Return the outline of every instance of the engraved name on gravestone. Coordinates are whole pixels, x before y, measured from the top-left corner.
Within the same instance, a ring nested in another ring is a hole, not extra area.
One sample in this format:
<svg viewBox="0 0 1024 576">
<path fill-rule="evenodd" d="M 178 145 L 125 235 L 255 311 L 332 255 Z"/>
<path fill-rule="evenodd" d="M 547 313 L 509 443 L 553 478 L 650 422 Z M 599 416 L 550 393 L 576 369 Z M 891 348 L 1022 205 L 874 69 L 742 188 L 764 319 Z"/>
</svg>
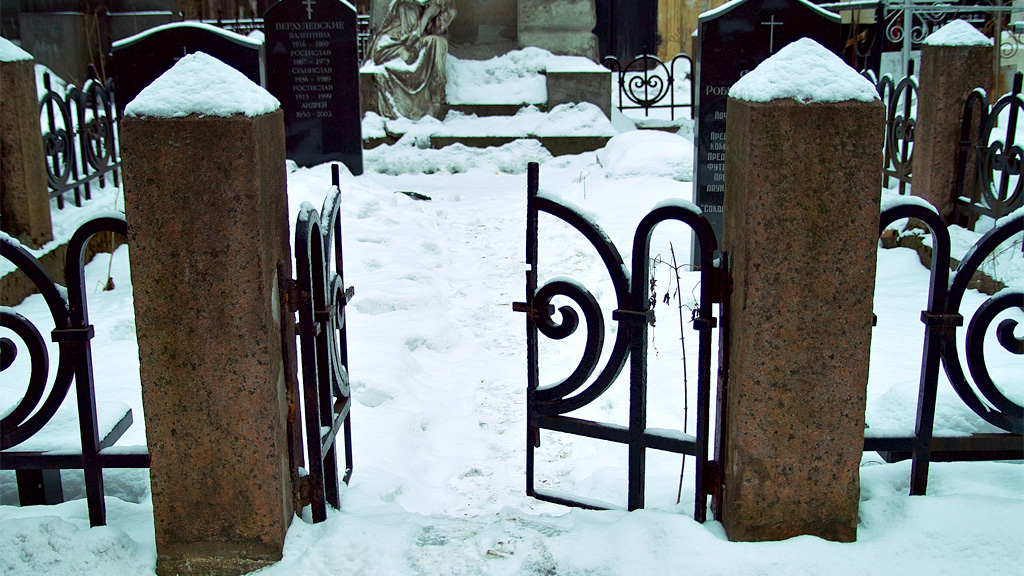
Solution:
<svg viewBox="0 0 1024 576">
<path fill-rule="evenodd" d="M 116 103 L 119 117 L 123 114 L 124 107 L 158 77 L 173 67 L 183 56 L 197 52 L 203 52 L 240 71 L 255 84 L 261 85 L 262 61 L 261 55 L 262 45 L 259 41 L 213 26 L 196 22 L 181 22 L 159 26 L 116 42 L 112 45 Z"/>
<path fill-rule="evenodd" d="M 720 247 L 722 243 L 725 166 L 726 106 L 730 87 L 744 75 L 781 48 L 798 39 L 807 37 L 838 54 L 840 49 L 840 17 L 803 0 L 738 0 L 700 15 L 696 40 L 696 91 L 697 131 L 695 141 L 695 160 L 697 166 L 694 187 L 694 203 L 699 206 L 712 225 Z"/>
<path fill-rule="evenodd" d="M 281 103 L 285 120 L 287 157 L 301 166 L 311 166 L 330 161 L 341 161 L 355 176 L 363 173 L 357 45 L 356 9 L 343 0 L 283 0 L 270 8 L 264 16 L 267 65 L 267 88 Z"/>
</svg>

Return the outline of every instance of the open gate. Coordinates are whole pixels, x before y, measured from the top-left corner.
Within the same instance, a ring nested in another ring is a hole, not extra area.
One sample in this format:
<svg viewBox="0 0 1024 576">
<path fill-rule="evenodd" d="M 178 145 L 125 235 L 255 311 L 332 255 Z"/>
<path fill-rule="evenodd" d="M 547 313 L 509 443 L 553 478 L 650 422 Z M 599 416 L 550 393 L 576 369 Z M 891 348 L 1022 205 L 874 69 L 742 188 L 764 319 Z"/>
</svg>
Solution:
<svg viewBox="0 0 1024 576">
<path fill-rule="evenodd" d="M 655 449 L 696 457 L 695 519 L 702 522 L 706 519 L 707 497 L 717 483 L 714 463 L 709 460 L 712 331 L 717 325 L 712 306 L 722 302 L 725 254 L 715 258 L 718 247 L 710 224 L 695 205 L 682 200 L 662 203 L 644 216 L 635 233 L 632 251 L 632 273 L 628 272 L 617 248 L 598 225 L 560 201 L 539 192 L 538 164 L 528 165 L 528 191 L 526 253 L 526 301 L 513 304 L 514 310 L 526 313 L 528 376 L 527 403 L 527 493 L 541 500 L 586 508 L 601 508 L 596 503 L 536 489 L 534 482 L 534 449 L 540 445 L 540 430 L 545 429 L 628 445 L 628 508 L 632 510 L 644 507 L 646 449 Z M 646 429 L 648 324 L 655 318 L 649 300 L 650 242 L 655 227 L 671 219 L 689 226 L 698 239 L 701 281 L 699 308 L 692 323 L 699 332 L 697 432 L 694 437 L 680 432 Z M 614 285 L 617 307 L 611 317 L 620 324 L 609 360 L 593 380 L 587 383 L 599 363 L 604 343 L 604 315 L 595 297 L 583 285 L 564 279 L 554 279 L 538 288 L 538 219 L 541 212 L 557 217 L 581 233 L 596 249 Z M 575 370 L 563 381 L 542 386 L 539 380 L 538 332 L 553 340 L 562 340 L 577 331 L 580 316 L 571 306 L 560 307 L 561 323 L 554 322 L 555 307 L 550 303 L 557 296 L 567 297 L 581 311 L 588 330 L 584 354 Z M 571 412 L 595 401 L 612 385 L 629 359 L 630 363 L 629 427 L 566 416 Z"/>
<path fill-rule="evenodd" d="M 282 322 L 285 361 L 293 364 L 287 368 L 287 374 L 296 374 L 294 362 L 297 357 L 295 343 L 297 335 L 301 354 L 302 399 L 305 443 L 308 460 L 307 475 L 297 478 L 300 504 L 310 504 L 313 523 L 325 521 L 327 504 L 340 509 L 337 434 L 344 429 L 343 450 L 346 470 L 340 480 L 347 484 L 352 474 L 351 397 L 348 370 L 347 334 L 345 307 L 354 295 L 354 288 L 344 286 L 340 210 L 339 167 L 336 163 L 332 167 L 332 186 L 319 213 L 309 204 L 303 206 L 296 220 L 295 239 L 296 280 L 284 280 L 281 290 L 283 311 L 286 317 L 298 314 L 298 324 Z M 305 467 L 299 419 L 298 383 L 289 382 L 289 429 L 293 471 Z"/>
</svg>

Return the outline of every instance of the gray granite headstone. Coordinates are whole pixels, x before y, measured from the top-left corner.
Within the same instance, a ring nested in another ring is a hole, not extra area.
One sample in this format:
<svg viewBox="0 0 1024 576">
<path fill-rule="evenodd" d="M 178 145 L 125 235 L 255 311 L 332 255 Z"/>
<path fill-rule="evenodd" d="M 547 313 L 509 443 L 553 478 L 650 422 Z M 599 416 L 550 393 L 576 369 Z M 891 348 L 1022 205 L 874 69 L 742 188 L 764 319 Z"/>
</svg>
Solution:
<svg viewBox="0 0 1024 576">
<path fill-rule="evenodd" d="M 725 168 L 726 105 L 730 87 L 741 77 L 784 46 L 803 37 L 809 37 L 838 55 L 841 47 L 840 17 L 803 0 L 738 0 L 700 15 L 696 40 L 695 104 L 696 115 L 694 203 L 699 206 L 712 225 L 720 246 L 722 241 Z"/>
</svg>

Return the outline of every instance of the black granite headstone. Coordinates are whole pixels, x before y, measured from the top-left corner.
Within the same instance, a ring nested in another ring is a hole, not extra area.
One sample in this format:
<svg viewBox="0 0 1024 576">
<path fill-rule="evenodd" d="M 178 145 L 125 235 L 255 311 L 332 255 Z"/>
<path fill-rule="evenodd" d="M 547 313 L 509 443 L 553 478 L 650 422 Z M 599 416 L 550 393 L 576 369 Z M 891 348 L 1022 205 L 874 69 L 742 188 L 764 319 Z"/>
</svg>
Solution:
<svg viewBox="0 0 1024 576">
<path fill-rule="evenodd" d="M 781 48 L 798 39 L 807 37 L 838 54 L 841 48 L 840 17 L 803 0 L 742 0 L 729 3 L 699 16 L 696 50 L 696 113 L 695 164 L 694 201 L 712 224 L 721 247 L 724 216 L 726 107 L 730 87 L 744 75 Z"/>
<path fill-rule="evenodd" d="M 256 84 L 262 85 L 261 42 L 209 25 L 196 22 L 179 22 L 156 27 L 113 44 L 113 58 L 116 105 L 120 116 L 125 107 L 146 87 L 188 53 L 203 52 L 219 60 L 241 72 Z"/>
<path fill-rule="evenodd" d="M 264 16 L 268 90 L 281 102 L 285 118 L 287 156 L 301 166 L 310 166 L 330 161 L 339 161 L 345 164 L 353 174 L 358 175 L 363 172 L 357 44 L 356 9 L 345 0 L 283 0 L 270 8 Z"/>
</svg>

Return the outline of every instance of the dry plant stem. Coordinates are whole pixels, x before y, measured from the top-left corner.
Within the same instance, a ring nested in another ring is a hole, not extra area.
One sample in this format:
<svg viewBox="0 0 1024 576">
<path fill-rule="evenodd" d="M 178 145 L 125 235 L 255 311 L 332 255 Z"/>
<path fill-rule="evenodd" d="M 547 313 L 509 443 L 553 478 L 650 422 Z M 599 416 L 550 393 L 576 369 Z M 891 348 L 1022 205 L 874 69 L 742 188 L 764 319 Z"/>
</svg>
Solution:
<svg viewBox="0 0 1024 576">
<path fill-rule="evenodd" d="M 681 285 L 679 273 L 679 268 L 674 250 L 674 246 L 670 242 L 670 251 L 672 258 L 672 269 L 675 275 L 676 285 L 676 296 L 678 309 L 683 367 L 684 395 L 684 413 L 683 432 L 687 434 L 688 424 L 688 379 L 686 369 L 687 365 L 686 358 L 683 307 L 680 288 Z M 684 454 L 682 458 L 680 477 L 677 493 L 677 505 L 681 500 L 681 495 L 686 458 Z"/>
</svg>

